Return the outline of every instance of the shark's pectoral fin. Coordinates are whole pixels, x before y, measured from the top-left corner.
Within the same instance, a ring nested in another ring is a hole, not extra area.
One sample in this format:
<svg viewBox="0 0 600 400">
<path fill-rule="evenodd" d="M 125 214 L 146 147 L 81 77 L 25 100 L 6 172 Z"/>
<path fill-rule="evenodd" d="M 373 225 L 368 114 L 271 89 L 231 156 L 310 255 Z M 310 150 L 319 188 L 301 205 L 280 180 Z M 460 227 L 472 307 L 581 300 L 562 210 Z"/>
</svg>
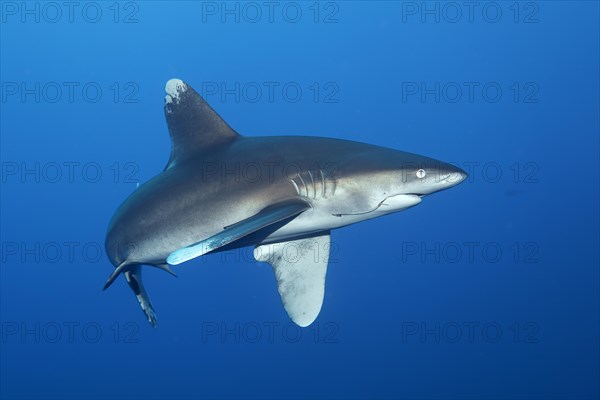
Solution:
<svg viewBox="0 0 600 400">
<path fill-rule="evenodd" d="M 133 291 L 148 321 L 153 327 L 157 327 L 157 320 L 156 315 L 153 308 L 148 295 L 145 289 L 142 281 L 141 272 L 141 265 L 137 265 L 124 273 L 126 279 L 130 287 Z"/>
<path fill-rule="evenodd" d="M 216 146 L 229 144 L 239 136 L 208 104 L 191 86 L 178 79 L 171 79 L 166 83 L 165 90 L 167 94 L 165 100 L 165 115 L 172 142 L 171 156 L 165 170 L 200 152 L 208 150 Z"/>
<path fill-rule="evenodd" d="M 167 263 L 171 265 L 176 265 L 208 253 L 242 238 L 268 226 L 296 216 L 309 208 L 309 204 L 302 200 L 292 200 L 270 206 L 253 216 L 227 227 L 221 232 L 209 238 L 184 248 L 178 250 L 170 254 L 167 259 Z"/>
<path fill-rule="evenodd" d="M 278 290 L 287 313 L 296 324 L 302 327 L 310 325 L 317 317 L 321 309 L 324 297 L 326 275 L 330 251 L 330 236 L 328 231 L 326 234 L 302 239 L 257 246 L 254 251 L 254 256 L 257 261 L 270 263 L 273 268 L 278 285 Z"/>
</svg>

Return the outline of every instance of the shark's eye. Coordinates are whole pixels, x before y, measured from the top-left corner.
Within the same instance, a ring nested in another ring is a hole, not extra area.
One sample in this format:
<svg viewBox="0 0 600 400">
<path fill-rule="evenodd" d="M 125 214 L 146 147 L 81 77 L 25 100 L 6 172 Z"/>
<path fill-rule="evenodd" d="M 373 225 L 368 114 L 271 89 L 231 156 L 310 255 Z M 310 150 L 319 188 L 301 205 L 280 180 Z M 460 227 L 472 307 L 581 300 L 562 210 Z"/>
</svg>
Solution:
<svg viewBox="0 0 600 400">
<path fill-rule="evenodd" d="M 425 177 L 426 175 L 426 171 L 424 169 L 420 169 L 416 171 L 416 176 L 421 179 Z"/>
</svg>

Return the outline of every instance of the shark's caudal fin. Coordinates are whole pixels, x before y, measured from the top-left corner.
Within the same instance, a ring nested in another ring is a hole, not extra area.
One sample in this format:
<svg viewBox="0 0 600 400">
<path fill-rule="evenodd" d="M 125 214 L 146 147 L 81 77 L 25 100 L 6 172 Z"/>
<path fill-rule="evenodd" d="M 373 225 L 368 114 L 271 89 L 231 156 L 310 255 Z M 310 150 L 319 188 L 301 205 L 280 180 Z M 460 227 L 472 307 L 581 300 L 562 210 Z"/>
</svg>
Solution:
<svg viewBox="0 0 600 400">
<path fill-rule="evenodd" d="M 215 146 L 231 143 L 239 136 L 208 104 L 191 86 L 178 79 L 171 79 L 166 84 L 165 89 L 166 93 L 164 110 L 172 144 L 171 154 L 166 169 L 184 161 L 189 157 L 196 155 L 200 152 L 209 150 Z"/>
<path fill-rule="evenodd" d="M 126 279 L 130 287 L 133 291 L 148 321 L 153 327 L 157 327 L 157 322 L 156 315 L 142 281 L 141 272 L 141 265 L 135 265 L 134 267 L 124 273 Z"/>
<path fill-rule="evenodd" d="M 152 306 L 148 295 L 144 287 L 141 274 L 141 269 L 142 265 L 124 261 L 112 273 L 104 286 L 105 291 L 115 280 L 121 273 L 123 273 L 130 287 L 134 293 L 148 321 L 153 327 L 157 327 L 157 322 L 156 315 Z M 167 264 L 162 263 L 160 264 L 147 265 L 161 269 L 176 277 L 177 276 L 170 268 Z"/>
<path fill-rule="evenodd" d="M 122 262 L 119 266 L 115 268 L 105 283 L 103 290 L 105 290 L 112 285 L 118 276 L 122 273 L 134 268 L 134 264 L 127 260 Z M 178 276 L 170 269 L 169 265 L 165 263 L 159 264 L 147 264 L 149 265 L 163 270 L 176 277 Z"/>
<path fill-rule="evenodd" d="M 295 216 L 310 208 L 309 204 L 302 200 L 292 200 L 273 205 L 266 208 L 255 215 L 227 227 L 221 232 L 202 241 L 176 251 L 170 254 L 167 259 L 168 264 L 173 265 L 177 265 L 210 252 L 224 246 L 271 225 Z"/>
<path fill-rule="evenodd" d="M 270 263 L 273 268 L 278 285 L 278 290 L 287 313 L 296 324 L 302 327 L 310 325 L 317 317 L 321 309 L 324 297 L 326 275 L 330 250 L 330 234 L 328 232 L 322 235 L 297 240 L 257 246 L 254 251 L 254 256 L 257 261 Z"/>
<path fill-rule="evenodd" d="M 120 265 L 115 268 L 105 283 L 103 290 L 104 290 L 108 289 L 119 275 L 127 270 L 132 267 L 131 266 L 130 264 L 127 260 L 123 262 Z"/>
</svg>

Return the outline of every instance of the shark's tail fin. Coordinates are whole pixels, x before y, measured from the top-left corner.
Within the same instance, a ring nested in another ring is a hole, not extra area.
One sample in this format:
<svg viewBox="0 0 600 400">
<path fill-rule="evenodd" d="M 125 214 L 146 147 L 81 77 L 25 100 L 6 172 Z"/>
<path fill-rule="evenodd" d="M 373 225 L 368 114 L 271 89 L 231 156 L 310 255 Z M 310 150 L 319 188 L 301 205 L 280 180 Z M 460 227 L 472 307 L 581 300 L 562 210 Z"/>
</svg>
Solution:
<svg viewBox="0 0 600 400">
<path fill-rule="evenodd" d="M 105 291 L 115 280 L 121 273 L 123 273 L 130 287 L 133 291 L 141 307 L 149 322 L 153 327 L 157 327 L 157 322 L 156 315 L 142 281 L 141 272 L 141 264 L 133 263 L 129 261 L 124 261 L 113 271 L 104 286 Z M 167 272 L 176 277 L 177 276 L 170 268 L 168 264 L 163 263 L 161 264 L 151 264 L 151 266 L 158 268 Z"/>
<path fill-rule="evenodd" d="M 119 275 L 127 270 L 132 267 L 131 266 L 130 264 L 127 260 L 123 262 L 120 265 L 115 268 L 107 280 L 103 288 L 103 290 L 104 290 L 108 289 Z"/>
<path fill-rule="evenodd" d="M 124 272 L 125 277 L 130 287 L 133 291 L 148 321 L 153 327 L 157 327 L 157 320 L 156 315 L 142 281 L 141 272 L 141 265 L 136 265 L 132 268 Z"/>
</svg>

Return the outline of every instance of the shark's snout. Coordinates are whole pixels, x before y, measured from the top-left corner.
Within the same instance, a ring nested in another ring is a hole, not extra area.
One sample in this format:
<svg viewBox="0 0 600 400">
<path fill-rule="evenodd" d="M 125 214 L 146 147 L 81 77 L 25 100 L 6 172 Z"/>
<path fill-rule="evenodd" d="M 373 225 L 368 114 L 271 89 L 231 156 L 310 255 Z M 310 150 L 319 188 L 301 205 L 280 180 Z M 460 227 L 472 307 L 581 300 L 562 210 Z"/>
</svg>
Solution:
<svg viewBox="0 0 600 400">
<path fill-rule="evenodd" d="M 458 167 L 454 166 L 448 164 L 446 168 L 444 168 L 443 172 L 439 175 L 441 179 L 437 185 L 437 190 L 435 191 L 444 190 L 453 187 L 463 182 L 468 176 L 468 175 L 465 171 Z"/>
<path fill-rule="evenodd" d="M 468 176 L 466 172 L 457 166 L 433 160 L 430 164 L 423 163 L 419 169 L 410 168 L 405 171 L 403 178 L 408 181 L 404 189 L 405 191 L 423 196 L 451 188 L 463 182 Z"/>
<path fill-rule="evenodd" d="M 463 170 L 461 168 L 455 167 L 455 170 L 451 171 L 444 179 L 445 182 L 451 185 L 449 187 L 457 185 L 464 181 L 468 176 L 468 174 Z"/>
</svg>

